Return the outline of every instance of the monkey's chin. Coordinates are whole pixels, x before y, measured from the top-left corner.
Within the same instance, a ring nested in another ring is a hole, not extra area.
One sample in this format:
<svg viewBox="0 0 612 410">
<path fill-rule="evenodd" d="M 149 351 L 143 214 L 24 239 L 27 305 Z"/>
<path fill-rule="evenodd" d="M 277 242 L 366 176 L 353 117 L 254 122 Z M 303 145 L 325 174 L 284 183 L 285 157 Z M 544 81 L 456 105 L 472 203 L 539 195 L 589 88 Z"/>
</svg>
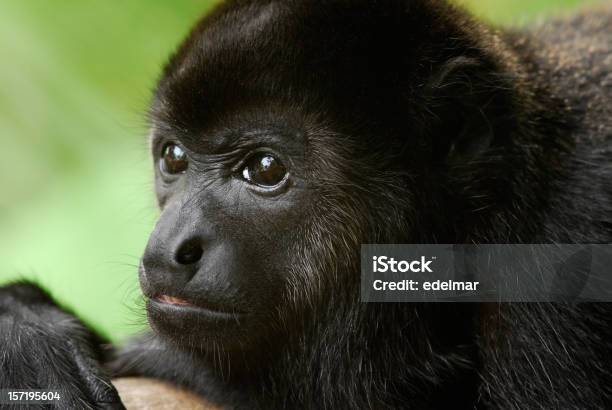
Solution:
<svg viewBox="0 0 612 410">
<path fill-rule="evenodd" d="M 218 311 L 187 303 L 170 303 L 166 300 L 156 298 L 147 300 L 147 313 L 149 322 L 153 330 L 162 336 L 167 337 L 180 344 L 192 347 L 198 346 L 205 350 L 210 346 L 221 347 L 231 349 L 234 344 L 242 344 L 250 332 L 248 331 L 250 319 L 249 314 L 243 313 Z"/>
</svg>

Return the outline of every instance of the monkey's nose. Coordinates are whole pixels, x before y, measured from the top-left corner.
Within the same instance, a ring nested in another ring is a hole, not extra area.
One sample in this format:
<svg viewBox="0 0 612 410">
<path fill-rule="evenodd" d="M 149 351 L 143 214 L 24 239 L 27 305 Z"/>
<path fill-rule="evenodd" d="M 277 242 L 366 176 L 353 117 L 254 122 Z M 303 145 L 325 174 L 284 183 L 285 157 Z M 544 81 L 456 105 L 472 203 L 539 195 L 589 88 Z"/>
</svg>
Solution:
<svg viewBox="0 0 612 410">
<path fill-rule="evenodd" d="M 201 241 L 198 239 L 189 239 L 180 244 L 176 251 L 174 256 L 175 262 L 181 265 L 192 265 L 200 261 L 202 257 L 203 253 L 203 249 Z"/>
</svg>

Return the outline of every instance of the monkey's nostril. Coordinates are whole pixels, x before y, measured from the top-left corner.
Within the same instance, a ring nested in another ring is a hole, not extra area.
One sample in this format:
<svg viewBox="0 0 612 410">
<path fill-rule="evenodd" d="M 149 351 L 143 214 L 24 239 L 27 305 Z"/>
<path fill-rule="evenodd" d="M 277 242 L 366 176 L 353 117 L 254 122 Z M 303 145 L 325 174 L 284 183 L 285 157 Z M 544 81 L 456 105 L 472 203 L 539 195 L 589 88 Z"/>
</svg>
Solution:
<svg viewBox="0 0 612 410">
<path fill-rule="evenodd" d="M 200 241 L 196 239 L 192 239 L 184 242 L 178 249 L 175 256 L 175 261 L 182 265 L 189 265 L 197 263 L 201 258 L 203 254 L 202 246 Z"/>
</svg>

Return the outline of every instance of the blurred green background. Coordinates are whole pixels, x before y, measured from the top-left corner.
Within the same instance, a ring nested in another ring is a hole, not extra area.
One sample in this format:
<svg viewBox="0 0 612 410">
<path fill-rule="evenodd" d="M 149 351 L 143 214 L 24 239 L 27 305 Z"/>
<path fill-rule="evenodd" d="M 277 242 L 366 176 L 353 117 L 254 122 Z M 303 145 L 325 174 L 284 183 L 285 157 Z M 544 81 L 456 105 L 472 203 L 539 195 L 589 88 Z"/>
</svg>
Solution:
<svg viewBox="0 0 612 410">
<path fill-rule="evenodd" d="M 137 0 L 125 1 L 59 0 L 55 1 L 1 0 L 0 9 L 0 284 L 18 278 L 32 278 L 44 285 L 64 304 L 71 307 L 103 333 L 119 341 L 144 326 L 144 314 L 138 301 L 137 264 L 156 216 L 143 113 L 156 78 L 166 59 L 199 16 L 215 2 L 204 0 Z M 521 24 L 543 14 L 576 6 L 581 0 L 463 0 L 478 14 L 495 22 Z"/>
</svg>

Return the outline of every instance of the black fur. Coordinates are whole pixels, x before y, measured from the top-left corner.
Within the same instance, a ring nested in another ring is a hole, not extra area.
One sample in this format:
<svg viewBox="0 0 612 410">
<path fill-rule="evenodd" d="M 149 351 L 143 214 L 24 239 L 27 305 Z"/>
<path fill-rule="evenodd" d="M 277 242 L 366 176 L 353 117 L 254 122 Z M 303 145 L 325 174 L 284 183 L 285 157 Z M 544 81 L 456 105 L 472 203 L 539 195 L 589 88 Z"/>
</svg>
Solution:
<svg viewBox="0 0 612 410">
<path fill-rule="evenodd" d="M 609 243 L 612 236 L 612 9 L 602 8 L 526 30 L 494 30 L 441 0 L 235 0 L 226 2 L 199 23 L 165 68 L 151 108 L 153 154 L 156 162 L 168 141 L 182 146 L 190 159 L 186 174 L 169 176 L 156 170 L 158 199 L 163 213 L 145 253 L 140 274 L 154 333 L 133 341 L 108 365 L 118 374 L 153 376 L 187 387 L 218 404 L 232 408 L 392 408 L 425 409 L 452 408 L 606 408 L 612 406 L 612 308 L 607 304 L 460 304 L 359 304 L 359 252 L 361 243 Z M 232 165 L 250 149 L 263 147 L 279 153 L 290 170 L 286 191 L 263 192 L 241 182 Z M 236 314 L 236 323 L 219 323 L 204 314 L 176 314 L 155 302 L 167 294 L 209 309 Z M 175 262 L 187 244 L 203 251 L 188 264 Z M 21 382 L 20 373 L 0 382 L 0 387 Z M 14 339 L 4 339 L 11 348 L 19 348 Z"/>
<path fill-rule="evenodd" d="M 123 408 L 117 393 L 110 383 L 109 374 L 99 365 L 110 360 L 109 342 L 90 329 L 71 312 L 57 306 L 49 294 L 33 283 L 21 282 L 0 288 L 0 389 L 42 389 L 59 393 L 60 401 L 56 401 L 60 408 Z M 24 404 L 10 405 L 4 401 L 1 409 L 24 408 Z M 27 408 L 48 408 L 48 405 L 28 405 Z"/>
</svg>

